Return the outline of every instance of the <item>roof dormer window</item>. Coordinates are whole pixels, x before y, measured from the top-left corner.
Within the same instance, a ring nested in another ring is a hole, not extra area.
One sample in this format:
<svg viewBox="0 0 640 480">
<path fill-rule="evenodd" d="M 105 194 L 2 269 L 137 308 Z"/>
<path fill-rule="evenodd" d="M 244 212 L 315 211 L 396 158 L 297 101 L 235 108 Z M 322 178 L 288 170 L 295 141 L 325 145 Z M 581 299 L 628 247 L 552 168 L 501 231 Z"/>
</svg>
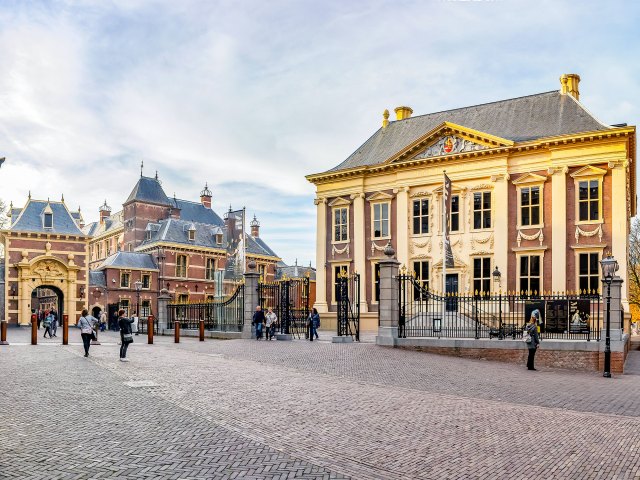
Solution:
<svg viewBox="0 0 640 480">
<path fill-rule="evenodd" d="M 53 214 L 51 213 L 45 213 L 44 216 L 44 228 L 52 228 L 53 226 Z"/>
<path fill-rule="evenodd" d="M 189 230 L 188 233 L 189 239 L 190 241 L 194 241 L 195 239 L 195 230 Z"/>
<path fill-rule="evenodd" d="M 218 244 L 222 244 L 223 242 L 223 234 L 219 233 L 215 235 L 216 239 L 216 243 Z"/>
</svg>

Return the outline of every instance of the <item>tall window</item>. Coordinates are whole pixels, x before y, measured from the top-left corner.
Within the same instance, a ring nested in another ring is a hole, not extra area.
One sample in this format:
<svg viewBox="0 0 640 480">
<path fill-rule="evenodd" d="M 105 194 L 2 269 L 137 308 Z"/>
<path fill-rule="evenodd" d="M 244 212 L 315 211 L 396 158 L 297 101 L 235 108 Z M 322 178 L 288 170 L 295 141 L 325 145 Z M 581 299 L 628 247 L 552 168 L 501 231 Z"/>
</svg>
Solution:
<svg viewBox="0 0 640 480">
<path fill-rule="evenodd" d="M 259 266 L 258 264 L 258 272 L 262 281 L 266 281 L 266 267 L 264 264 L 260 264 Z"/>
<path fill-rule="evenodd" d="M 142 289 L 150 289 L 150 287 L 151 275 L 147 274 L 143 274 L 142 277 Z"/>
<path fill-rule="evenodd" d="M 429 261 L 413 261 L 413 267 L 416 277 L 418 284 L 426 290 L 430 289 L 429 288 Z M 420 290 L 416 289 L 414 291 L 414 300 L 418 300 L 421 299 Z M 425 293 L 422 296 L 423 300 L 425 297 Z"/>
<path fill-rule="evenodd" d="M 348 210 L 345 206 L 344 208 L 336 208 L 333 210 L 334 220 L 334 241 L 337 242 L 348 241 Z"/>
<path fill-rule="evenodd" d="M 128 273 L 121 273 L 120 278 L 120 287 L 124 288 L 128 288 L 130 285 L 130 274 Z"/>
<path fill-rule="evenodd" d="M 580 253 L 578 261 L 579 265 L 578 274 L 578 286 L 581 294 L 591 294 L 597 292 L 599 289 L 600 280 L 599 269 L 599 254 L 595 252 L 591 253 Z"/>
<path fill-rule="evenodd" d="M 451 200 L 450 223 L 450 231 L 455 232 L 459 231 L 459 214 L 460 206 L 459 195 L 452 195 Z"/>
<path fill-rule="evenodd" d="M 473 195 L 473 213 L 474 229 L 482 229 L 491 228 L 491 192 L 475 192 Z"/>
<path fill-rule="evenodd" d="M 333 277 L 334 285 L 334 301 L 337 302 L 340 296 L 340 287 L 339 280 L 340 276 L 348 274 L 348 265 L 334 265 L 334 279 Z"/>
<path fill-rule="evenodd" d="M 207 258 L 206 263 L 205 278 L 208 280 L 214 280 L 215 272 L 215 259 L 211 258 Z"/>
<path fill-rule="evenodd" d="M 380 267 L 379 263 L 375 263 L 374 266 L 374 300 L 375 302 L 379 302 L 380 298 Z"/>
<path fill-rule="evenodd" d="M 535 226 L 540 224 L 541 215 L 540 214 L 540 186 L 535 186 L 533 187 L 524 187 L 520 189 L 520 198 L 521 226 Z"/>
<path fill-rule="evenodd" d="M 473 271 L 473 285 L 474 295 L 480 295 L 482 296 L 490 294 L 490 281 L 491 277 L 490 260 L 489 256 L 482 258 L 474 258 L 473 263 L 474 266 Z"/>
<path fill-rule="evenodd" d="M 99 243 L 96 245 L 97 249 L 97 259 L 101 259 L 102 257 L 102 252 L 101 243 Z"/>
<path fill-rule="evenodd" d="M 188 303 L 189 299 L 189 298 L 188 294 L 179 294 L 178 297 L 178 303 L 184 303 L 182 304 Z"/>
<path fill-rule="evenodd" d="M 124 315 L 125 317 L 129 317 L 129 310 L 130 306 L 129 301 L 128 299 L 120 299 L 119 305 L 119 309 L 125 310 L 124 311 Z"/>
<path fill-rule="evenodd" d="M 176 277 L 186 278 L 187 276 L 187 259 L 186 255 L 177 255 L 176 258 Z"/>
<path fill-rule="evenodd" d="M 141 305 L 140 317 L 146 318 L 147 317 L 151 315 L 151 313 L 150 300 L 142 300 Z"/>
<path fill-rule="evenodd" d="M 413 200 L 413 234 L 425 234 L 429 232 L 429 199 L 422 199 L 418 200 Z"/>
<path fill-rule="evenodd" d="M 579 221 L 592 221 L 600 219 L 600 208 L 599 204 L 600 200 L 600 191 L 599 180 L 595 179 L 596 180 L 580 181 L 578 185 L 579 190 L 578 201 Z"/>
<path fill-rule="evenodd" d="M 44 216 L 44 228 L 52 228 L 53 226 L 53 214 L 51 213 L 45 213 Z"/>
<path fill-rule="evenodd" d="M 389 236 L 389 205 L 391 205 L 387 202 L 385 203 L 377 203 L 373 204 L 373 238 L 385 238 Z"/>
<path fill-rule="evenodd" d="M 527 296 L 532 295 L 536 296 L 540 294 L 541 288 L 541 257 L 538 255 L 520 256 L 520 291 L 527 295 Z"/>
</svg>

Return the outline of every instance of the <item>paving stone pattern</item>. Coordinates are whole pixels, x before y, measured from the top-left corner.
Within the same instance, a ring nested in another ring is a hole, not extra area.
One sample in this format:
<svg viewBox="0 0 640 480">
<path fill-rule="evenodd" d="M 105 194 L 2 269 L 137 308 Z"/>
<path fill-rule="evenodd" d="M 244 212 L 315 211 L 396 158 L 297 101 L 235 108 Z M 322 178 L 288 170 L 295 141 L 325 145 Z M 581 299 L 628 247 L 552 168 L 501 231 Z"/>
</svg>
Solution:
<svg viewBox="0 0 640 480">
<path fill-rule="evenodd" d="M 519 366 L 382 348 L 371 344 L 349 345 L 315 342 L 199 341 L 187 338 L 177 345 L 169 338 L 156 338 L 156 345 L 146 345 L 142 336 L 130 349 L 131 363 L 117 362 L 117 336 L 105 335 L 88 360 L 81 356 L 81 346 L 55 347 L 8 346 L 0 349 L 0 384 L 4 386 L 0 406 L 7 415 L 0 425 L 0 478 L 233 478 L 234 473 L 243 478 L 471 479 L 546 479 L 640 479 L 640 375 L 626 375 L 607 380 L 598 375 L 554 370 L 528 372 Z"/>
</svg>

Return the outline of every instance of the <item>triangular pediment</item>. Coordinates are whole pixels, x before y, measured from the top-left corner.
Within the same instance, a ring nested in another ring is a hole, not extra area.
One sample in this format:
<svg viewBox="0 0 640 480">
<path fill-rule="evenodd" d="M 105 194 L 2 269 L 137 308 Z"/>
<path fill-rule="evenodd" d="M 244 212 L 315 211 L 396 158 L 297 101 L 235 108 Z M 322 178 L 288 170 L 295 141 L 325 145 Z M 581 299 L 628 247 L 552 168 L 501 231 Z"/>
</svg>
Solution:
<svg viewBox="0 0 640 480">
<path fill-rule="evenodd" d="M 393 195 L 383 192 L 376 192 L 366 198 L 369 201 L 385 200 L 389 200 L 393 198 Z"/>
<path fill-rule="evenodd" d="M 451 188 L 453 192 L 463 191 L 467 190 L 467 187 L 461 185 L 454 182 L 451 183 Z M 433 190 L 432 194 L 442 194 L 444 187 L 445 186 L 441 185 Z"/>
<path fill-rule="evenodd" d="M 331 201 L 328 205 L 331 207 L 342 206 L 346 206 L 351 204 L 351 201 L 348 200 L 342 197 L 338 197 Z"/>
<path fill-rule="evenodd" d="M 511 182 L 515 185 L 519 185 L 539 183 L 543 183 L 547 180 L 547 176 L 545 176 L 533 173 L 526 173 Z"/>
<path fill-rule="evenodd" d="M 479 151 L 513 146 L 512 141 L 449 122 L 443 122 L 398 153 L 389 159 L 388 163 L 398 161 L 455 155 L 468 154 Z"/>
<path fill-rule="evenodd" d="M 583 177 L 604 176 L 607 172 L 606 170 L 591 166 L 592 165 L 588 165 L 583 167 L 576 171 L 570 174 L 571 177 L 576 178 Z"/>
</svg>

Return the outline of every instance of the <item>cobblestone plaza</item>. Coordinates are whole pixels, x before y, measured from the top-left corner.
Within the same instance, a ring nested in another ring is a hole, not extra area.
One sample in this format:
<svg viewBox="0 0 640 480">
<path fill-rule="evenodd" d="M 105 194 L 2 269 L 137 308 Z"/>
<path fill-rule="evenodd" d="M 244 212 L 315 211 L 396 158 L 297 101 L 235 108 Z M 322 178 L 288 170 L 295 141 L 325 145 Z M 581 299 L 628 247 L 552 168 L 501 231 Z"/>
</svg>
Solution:
<svg viewBox="0 0 640 480">
<path fill-rule="evenodd" d="M 92 346 L 90 358 L 83 358 L 77 330 L 70 331 L 70 346 L 61 346 L 54 338 L 31 347 L 27 330 L 9 330 L 10 345 L 0 349 L 1 369 L 0 478 L 353 478 L 366 479 L 559 478 L 640 478 L 640 375 L 626 374 L 607 381 L 599 375 L 555 370 L 528 372 L 521 366 L 440 356 L 363 344 L 333 344 L 326 341 L 260 342 L 245 340 L 220 341 L 185 338 L 177 345 L 168 337 L 156 337 L 154 345 L 147 345 L 143 335 L 130 348 L 130 364 L 117 362 L 117 336 L 102 333 L 100 346 Z"/>
</svg>

